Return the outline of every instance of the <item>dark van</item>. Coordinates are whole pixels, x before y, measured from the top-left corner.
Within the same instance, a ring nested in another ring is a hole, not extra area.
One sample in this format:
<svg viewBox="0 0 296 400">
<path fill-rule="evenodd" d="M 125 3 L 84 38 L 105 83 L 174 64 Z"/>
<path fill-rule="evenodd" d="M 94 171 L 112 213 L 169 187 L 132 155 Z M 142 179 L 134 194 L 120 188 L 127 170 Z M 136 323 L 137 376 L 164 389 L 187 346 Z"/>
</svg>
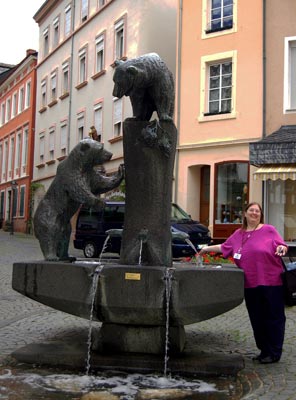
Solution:
<svg viewBox="0 0 296 400">
<path fill-rule="evenodd" d="M 76 230 L 74 242 L 74 248 L 83 250 L 85 257 L 90 258 L 94 258 L 100 255 L 105 244 L 104 252 L 119 253 L 121 244 L 121 237 L 113 237 L 108 240 L 107 244 L 105 243 L 107 236 L 106 231 L 113 229 L 122 229 L 124 224 L 125 203 L 117 201 L 113 202 L 107 201 L 102 211 L 94 211 L 90 209 L 82 207 L 79 212 L 76 225 Z M 178 232 L 184 232 L 189 235 L 189 240 L 197 250 L 203 245 L 209 244 L 212 241 L 209 229 L 197 221 L 192 220 L 190 216 L 176 204 L 173 203 L 171 213 L 171 228 L 173 233 L 172 244 L 172 254 L 173 258 L 177 258 L 194 255 L 195 251 L 191 245 L 183 240 L 178 238 Z"/>
</svg>

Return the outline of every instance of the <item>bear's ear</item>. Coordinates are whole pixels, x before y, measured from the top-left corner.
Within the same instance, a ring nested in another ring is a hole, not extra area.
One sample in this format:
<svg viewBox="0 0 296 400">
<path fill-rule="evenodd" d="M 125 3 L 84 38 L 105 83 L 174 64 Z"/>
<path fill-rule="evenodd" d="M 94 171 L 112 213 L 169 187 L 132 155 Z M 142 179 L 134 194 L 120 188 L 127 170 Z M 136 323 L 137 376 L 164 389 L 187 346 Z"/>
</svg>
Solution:
<svg viewBox="0 0 296 400">
<path fill-rule="evenodd" d="M 117 59 L 113 62 L 113 66 L 116 67 L 124 63 L 122 60 Z"/>
<path fill-rule="evenodd" d="M 84 141 L 81 142 L 80 150 L 81 152 L 85 152 L 86 151 L 90 148 L 90 144 L 88 142 Z"/>
<path fill-rule="evenodd" d="M 138 73 L 138 69 L 134 66 L 130 66 L 127 68 L 127 72 L 134 76 L 136 76 Z"/>
</svg>

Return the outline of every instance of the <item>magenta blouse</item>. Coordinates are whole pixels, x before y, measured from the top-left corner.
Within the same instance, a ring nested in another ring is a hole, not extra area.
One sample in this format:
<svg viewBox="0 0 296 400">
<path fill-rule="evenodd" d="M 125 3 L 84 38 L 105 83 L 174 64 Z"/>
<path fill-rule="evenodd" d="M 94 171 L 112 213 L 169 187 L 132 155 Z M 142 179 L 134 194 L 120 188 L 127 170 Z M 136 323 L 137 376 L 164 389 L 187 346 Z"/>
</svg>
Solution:
<svg viewBox="0 0 296 400">
<path fill-rule="evenodd" d="M 282 285 L 281 275 L 283 268 L 281 257 L 274 254 L 278 245 L 282 245 L 287 246 L 281 236 L 272 225 L 264 224 L 260 229 L 252 231 L 245 231 L 241 229 L 237 229 L 220 247 L 224 257 L 233 256 L 236 264 L 239 268 L 243 269 L 245 277 L 245 288 L 251 288 L 259 286 L 273 286 Z M 236 254 L 241 254 L 240 258 L 236 258 Z"/>
</svg>

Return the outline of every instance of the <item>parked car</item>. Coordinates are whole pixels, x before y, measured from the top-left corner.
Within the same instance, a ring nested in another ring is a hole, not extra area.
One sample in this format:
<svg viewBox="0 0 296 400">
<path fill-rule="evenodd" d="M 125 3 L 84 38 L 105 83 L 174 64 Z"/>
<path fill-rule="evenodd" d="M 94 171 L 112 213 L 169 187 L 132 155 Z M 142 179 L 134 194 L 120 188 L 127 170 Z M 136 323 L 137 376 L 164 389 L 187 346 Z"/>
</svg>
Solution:
<svg viewBox="0 0 296 400">
<path fill-rule="evenodd" d="M 85 257 L 90 258 L 94 258 L 100 255 L 105 244 L 104 252 L 119 253 L 121 244 L 121 237 L 113 237 L 106 242 L 107 235 L 106 231 L 113 229 L 123 229 L 124 223 L 125 203 L 117 201 L 113 202 L 107 201 L 102 211 L 94 211 L 88 208 L 81 207 L 77 219 L 74 243 L 74 248 L 83 250 Z M 209 229 L 198 221 L 194 221 L 183 209 L 173 202 L 171 214 L 172 246 L 172 254 L 173 258 L 177 258 L 194 255 L 196 251 L 204 245 L 211 243 L 212 239 Z M 187 234 L 189 239 L 186 242 L 181 238 Z"/>
</svg>

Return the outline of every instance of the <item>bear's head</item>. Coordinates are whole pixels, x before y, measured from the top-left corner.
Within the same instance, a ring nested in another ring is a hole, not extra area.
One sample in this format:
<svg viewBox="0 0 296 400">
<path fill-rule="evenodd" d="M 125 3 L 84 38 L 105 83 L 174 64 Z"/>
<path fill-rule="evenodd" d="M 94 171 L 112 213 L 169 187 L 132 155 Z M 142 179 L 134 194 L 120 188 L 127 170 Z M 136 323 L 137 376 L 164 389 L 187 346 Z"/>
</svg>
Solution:
<svg viewBox="0 0 296 400">
<path fill-rule="evenodd" d="M 72 159 L 78 168 L 78 166 L 84 171 L 92 169 L 95 166 L 100 165 L 107 161 L 111 159 L 113 154 L 109 151 L 105 150 L 103 144 L 94 140 L 88 138 L 80 141 L 74 148 L 70 153 L 68 159 Z"/>
<path fill-rule="evenodd" d="M 116 67 L 113 76 L 114 86 L 112 96 L 120 98 L 124 96 L 129 96 L 131 92 L 132 92 L 134 88 L 135 80 L 139 72 L 136 66 L 127 64 L 126 62 L 120 61 L 115 62 Z"/>
</svg>

